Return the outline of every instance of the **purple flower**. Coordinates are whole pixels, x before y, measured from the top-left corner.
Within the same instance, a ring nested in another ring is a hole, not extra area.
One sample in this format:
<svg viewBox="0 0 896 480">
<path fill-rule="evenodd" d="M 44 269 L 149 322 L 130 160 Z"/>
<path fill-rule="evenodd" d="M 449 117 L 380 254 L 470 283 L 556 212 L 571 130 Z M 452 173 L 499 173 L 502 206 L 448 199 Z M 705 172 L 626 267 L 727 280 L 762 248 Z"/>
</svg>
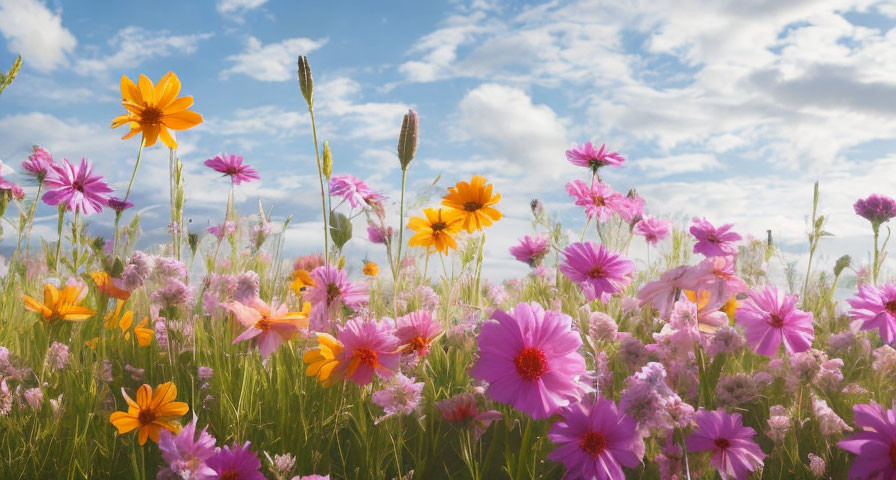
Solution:
<svg viewBox="0 0 896 480">
<path fill-rule="evenodd" d="M 666 238 L 667 238 L 671 230 L 671 222 L 651 216 L 646 216 L 637 223 L 634 228 L 634 233 L 643 236 L 646 242 L 654 246 Z"/>
<path fill-rule="evenodd" d="M 531 267 L 535 267 L 539 265 L 542 259 L 549 252 L 549 245 L 548 238 L 540 235 L 533 237 L 526 235 L 518 240 L 519 244 L 510 247 L 509 252 L 518 260 L 525 263 Z"/>
<path fill-rule="evenodd" d="M 330 194 L 341 197 L 348 201 L 353 208 L 359 208 L 364 204 L 379 201 L 381 197 L 361 180 L 351 175 L 336 175 L 330 178 L 329 184 Z"/>
<path fill-rule="evenodd" d="M 260 473 L 261 463 L 256 453 L 249 449 L 251 443 L 247 441 L 240 447 L 236 442 L 231 446 L 226 446 L 220 449 L 212 456 L 208 459 L 207 464 L 217 474 L 217 478 L 231 480 L 265 480 L 265 477 Z"/>
<path fill-rule="evenodd" d="M 168 467 L 159 474 L 173 473 L 178 478 L 188 478 L 194 480 L 207 480 L 218 478 L 217 472 L 205 463 L 215 454 L 216 439 L 204 429 L 196 436 L 196 423 L 197 419 L 194 413 L 193 420 L 189 423 L 176 435 L 163 429 L 158 442 L 164 460 L 168 463 Z"/>
<path fill-rule="evenodd" d="M 656 308 L 662 319 L 668 319 L 675 300 L 680 291 L 687 288 L 686 277 L 690 267 L 682 265 L 669 270 L 663 273 L 659 279 L 647 283 L 638 291 L 637 298 L 644 304 L 649 304 Z"/>
<path fill-rule="evenodd" d="M 563 463 L 567 470 L 564 478 L 581 478 L 605 480 L 624 480 L 625 476 L 622 467 L 633 468 L 639 464 L 642 456 L 634 452 L 643 452 L 643 448 L 634 420 L 618 411 L 613 401 L 597 396 L 592 400 L 587 398 L 563 411 L 562 418 L 551 427 L 547 437 L 559 446 L 548 455 L 549 459 Z"/>
<path fill-rule="evenodd" d="M 41 147 L 35 146 L 32 153 L 27 160 L 22 162 L 22 167 L 41 182 L 44 180 L 55 164 L 54 160 L 48 151 Z"/>
<path fill-rule="evenodd" d="M 435 404 L 444 418 L 450 422 L 457 423 L 472 423 L 476 438 L 479 438 L 488 428 L 491 423 L 501 418 L 502 414 L 498 411 L 492 410 L 480 412 L 477 402 L 477 397 L 472 393 L 463 393 L 438 402 Z"/>
<path fill-rule="evenodd" d="M 848 314 L 852 321 L 861 321 L 861 330 L 878 329 L 881 338 L 888 344 L 896 343 L 896 282 L 890 282 L 881 286 L 875 286 L 866 284 L 860 286 L 857 295 L 847 300 L 852 308 Z"/>
<path fill-rule="evenodd" d="M 122 200 L 116 197 L 110 197 L 107 202 L 107 205 L 112 209 L 118 213 L 122 212 L 127 209 L 133 207 L 134 205 L 133 203 Z"/>
<path fill-rule="evenodd" d="M 399 371 L 400 354 L 398 350 L 398 340 L 388 321 L 377 321 L 368 319 L 354 318 L 349 320 L 342 326 L 338 328 L 337 338 L 343 345 L 343 350 L 339 359 L 341 368 L 345 368 L 344 376 L 350 379 L 360 386 L 368 385 L 373 379 L 374 372 L 382 378 L 389 378 Z"/>
<path fill-rule="evenodd" d="M 621 291 L 628 285 L 629 277 L 635 269 L 635 265 L 631 260 L 611 251 L 602 245 L 596 246 L 592 242 L 581 243 L 577 242 L 568 246 L 563 252 L 566 261 L 560 266 L 560 271 L 570 279 L 581 287 L 588 301 L 598 299 L 602 302 L 607 303 L 612 295 Z"/>
<path fill-rule="evenodd" d="M 44 203 L 51 205 L 65 204 L 68 210 L 75 211 L 88 215 L 100 212 L 108 201 L 108 195 L 112 190 L 100 176 L 92 174 L 92 164 L 84 157 L 79 165 L 70 163 L 66 158 L 61 163 L 53 165 L 53 169 L 45 180 L 48 190 L 43 196 Z"/>
<path fill-rule="evenodd" d="M 236 231 L 236 223 L 232 221 L 227 221 L 220 225 L 214 225 L 207 227 L 206 231 L 216 237 L 220 241 L 226 235 L 233 235 Z"/>
<path fill-rule="evenodd" d="M 854 205 L 854 209 L 856 214 L 868 220 L 874 225 L 878 226 L 882 223 L 889 221 L 892 218 L 896 217 L 896 200 L 883 195 L 871 194 L 868 198 L 857 200 Z"/>
<path fill-rule="evenodd" d="M 614 214 L 622 215 L 628 212 L 629 206 L 623 195 L 613 190 L 610 186 L 600 182 L 594 182 L 590 185 L 582 180 L 575 180 L 566 184 L 566 189 L 569 195 L 575 199 L 574 204 L 584 208 L 586 215 L 590 218 L 596 218 L 598 223 L 603 223 L 611 219 Z"/>
<path fill-rule="evenodd" d="M 729 414 L 723 410 L 707 411 L 702 409 L 694 416 L 697 427 L 686 439 L 686 445 L 688 450 L 693 452 L 708 451 L 712 452 L 711 465 L 716 468 L 723 478 L 730 478 L 738 480 L 748 479 L 751 473 L 761 466 L 766 455 L 761 450 L 759 446 L 753 439 L 756 433 L 754 429 L 743 426 L 741 414 Z"/>
<path fill-rule="evenodd" d="M 596 171 L 600 167 L 609 165 L 612 166 L 622 166 L 626 159 L 616 152 L 609 152 L 603 143 L 599 149 L 595 149 L 592 142 L 588 141 L 581 145 L 573 144 L 572 148 L 566 151 L 566 158 L 574 165 L 591 168 Z"/>
<path fill-rule="evenodd" d="M 409 378 L 398 372 L 386 384 L 384 389 L 373 393 L 372 398 L 373 403 L 383 408 L 385 415 L 374 422 L 378 423 L 388 417 L 396 415 L 407 415 L 411 414 L 416 410 L 421 398 L 421 393 L 424 386 L 423 382 L 414 383 L 414 378 Z"/>
<path fill-rule="evenodd" d="M 303 297 L 312 304 L 311 327 L 314 330 L 328 329 L 332 313 L 344 305 L 354 310 L 368 302 L 367 287 L 363 284 L 357 284 L 350 282 L 345 271 L 334 266 L 319 266 L 310 273 L 314 285 L 307 288 Z"/>
<path fill-rule="evenodd" d="M 578 378 L 586 373 L 585 360 L 578 351 L 582 344 L 581 336 L 572 329 L 572 318 L 565 314 L 546 310 L 537 303 L 519 303 L 510 314 L 497 309 L 492 316 L 493 321 L 482 325 L 477 341 L 479 356 L 471 372 L 474 379 L 489 382 L 488 393 L 492 399 L 512 406 L 536 419 L 547 418 L 579 398 L 583 390 Z"/>
<path fill-rule="evenodd" d="M 46 357 L 46 364 L 57 370 L 63 370 L 67 366 L 69 358 L 69 347 L 62 343 L 54 341 L 48 349 Z"/>
<path fill-rule="evenodd" d="M 16 200 L 20 200 L 24 199 L 25 195 L 24 191 L 20 186 L 1 177 L 0 178 L 0 193 L 7 194 Z"/>
<path fill-rule="evenodd" d="M 849 474 L 850 478 L 873 479 L 888 479 L 896 477 L 896 411 L 886 409 L 875 403 L 861 404 L 853 406 L 855 423 L 864 429 L 846 440 L 840 441 L 837 445 L 841 448 L 857 455 L 851 466 Z"/>
<path fill-rule="evenodd" d="M 812 313 L 803 311 L 796 308 L 797 299 L 772 285 L 768 285 L 763 288 L 751 290 L 748 297 L 735 312 L 735 320 L 744 327 L 747 342 L 756 353 L 770 357 L 775 355 L 783 341 L 786 350 L 790 355 L 808 350 L 814 338 L 813 317 Z"/>
<path fill-rule="evenodd" d="M 243 157 L 236 154 L 219 154 L 214 157 L 205 161 L 204 164 L 208 167 L 226 176 L 230 176 L 233 184 L 238 185 L 242 183 L 260 179 L 258 172 L 248 164 L 243 164 Z"/>
<path fill-rule="evenodd" d="M 438 336 L 442 331 L 441 326 L 433 319 L 432 312 L 425 310 L 419 310 L 398 318 L 396 321 L 396 327 L 395 334 L 398 339 L 403 354 L 415 355 L 417 357 L 422 357 L 428 354 L 432 340 Z"/>
<path fill-rule="evenodd" d="M 376 244 L 385 244 L 393 235 L 393 231 L 392 227 L 386 227 L 385 229 L 381 227 L 373 225 L 369 225 L 367 228 L 367 232 L 369 241 Z"/>
<path fill-rule="evenodd" d="M 694 225 L 690 226 L 690 233 L 698 240 L 693 249 L 693 253 L 700 253 L 707 257 L 722 256 L 733 256 L 737 254 L 737 250 L 733 243 L 741 240 L 742 237 L 737 233 L 728 231 L 734 226 L 731 224 L 725 224 L 717 228 L 715 227 L 705 219 L 700 219 L 695 217 L 693 220 Z"/>
</svg>

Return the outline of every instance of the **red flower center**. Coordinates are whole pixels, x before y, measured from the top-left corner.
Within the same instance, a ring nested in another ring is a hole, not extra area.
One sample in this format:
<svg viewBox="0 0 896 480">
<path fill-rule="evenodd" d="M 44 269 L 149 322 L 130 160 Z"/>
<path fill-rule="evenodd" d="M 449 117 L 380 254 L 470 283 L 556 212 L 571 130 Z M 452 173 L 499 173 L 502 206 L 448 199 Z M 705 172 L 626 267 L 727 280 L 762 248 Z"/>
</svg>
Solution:
<svg viewBox="0 0 896 480">
<path fill-rule="evenodd" d="M 515 358 L 514 362 L 517 372 L 524 380 L 531 381 L 539 380 L 547 371 L 547 362 L 545 354 L 541 349 L 534 347 L 524 348 Z"/>
<path fill-rule="evenodd" d="M 404 353 L 412 353 L 416 352 L 417 354 L 422 356 L 428 343 L 427 340 L 419 336 L 417 336 L 409 340 L 404 350 Z"/>
<path fill-rule="evenodd" d="M 896 299 L 888 301 L 884 304 L 884 308 L 892 315 L 896 316 Z"/>
<path fill-rule="evenodd" d="M 261 319 L 258 320 L 255 325 L 255 328 L 261 330 L 267 330 L 271 328 L 271 323 L 270 318 L 266 315 L 262 315 Z"/>
<path fill-rule="evenodd" d="M 473 212 L 478 210 L 482 208 L 483 206 L 481 203 L 473 201 L 469 201 L 464 204 L 464 209 L 469 212 Z"/>
<path fill-rule="evenodd" d="M 724 438 L 719 438 L 715 439 L 714 443 L 719 449 L 724 450 L 728 449 L 731 445 L 730 441 L 728 439 Z"/>
<path fill-rule="evenodd" d="M 138 422 L 142 425 L 148 425 L 152 423 L 156 419 L 156 415 L 152 410 L 146 409 L 141 409 L 138 414 Z"/>
<path fill-rule="evenodd" d="M 233 471 L 228 471 L 221 473 L 219 477 L 222 480 L 239 480 L 241 477 L 239 472 Z"/>
<path fill-rule="evenodd" d="M 580 442 L 580 448 L 592 457 L 596 457 L 607 448 L 607 444 L 606 439 L 603 434 L 596 432 L 587 432 Z"/>
<path fill-rule="evenodd" d="M 603 197 L 602 196 L 598 196 L 594 195 L 596 196 L 592 196 L 593 201 L 595 205 L 601 207 L 606 205 L 606 203 Z"/>
<path fill-rule="evenodd" d="M 160 109 L 151 106 L 146 108 L 142 111 L 141 116 L 140 125 L 154 125 L 159 124 L 163 113 Z"/>
<path fill-rule="evenodd" d="M 768 322 L 769 325 L 775 328 L 782 328 L 784 324 L 784 320 L 781 316 L 776 313 L 772 313 Z"/>
<path fill-rule="evenodd" d="M 374 366 L 378 364 L 378 358 L 377 353 L 372 350 L 368 348 L 359 348 L 354 351 L 356 357 L 360 359 L 361 363 L 368 366 Z"/>
<path fill-rule="evenodd" d="M 607 274 L 606 270 L 601 266 L 595 266 L 588 271 L 588 276 L 593 279 L 597 279 L 606 278 Z"/>
</svg>

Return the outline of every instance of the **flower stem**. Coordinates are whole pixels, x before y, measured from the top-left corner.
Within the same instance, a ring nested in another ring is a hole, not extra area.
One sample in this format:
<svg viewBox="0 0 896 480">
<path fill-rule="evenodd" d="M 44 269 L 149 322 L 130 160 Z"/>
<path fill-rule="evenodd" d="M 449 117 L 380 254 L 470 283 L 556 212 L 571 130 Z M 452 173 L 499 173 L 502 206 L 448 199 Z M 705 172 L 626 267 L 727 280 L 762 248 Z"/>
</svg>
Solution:
<svg viewBox="0 0 896 480">
<path fill-rule="evenodd" d="M 127 202 L 131 188 L 139 166 L 145 142 L 145 139 L 141 139 L 140 145 L 138 149 L 138 153 L 135 164 L 125 195 L 123 199 L 123 203 Z M 119 224 L 123 211 L 123 210 L 116 212 L 113 244 L 113 254 L 117 247 L 117 243 L 119 239 L 120 232 L 119 231 Z"/>
<path fill-rule="evenodd" d="M 403 221 L 404 215 L 404 202 L 406 182 L 407 170 L 403 168 L 402 171 L 401 192 L 400 199 L 400 216 L 398 228 L 399 236 L 395 261 L 395 267 L 393 271 L 393 308 L 396 304 L 397 294 L 399 278 L 401 273 L 401 253 L 403 242 L 403 237 L 404 225 Z"/>
<path fill-rule="evenodd" d="M 311 122 L 314 145 L 321 192 L 321 202 L 323 219 L 324 241 L 324 248 L 325 264 L 329 266 L 329 231 L 326 200 L 327 194 L 325 190 L 324 177 L 316 134 L 316 125 L 313 112 L 313 108 L 309 103 L 309 111 Z"/>
<path fill-rule="evenodd" d="M 38 188 L 34 199 L 29 210 L 28 216 L 26 220 L 27 229 L 23 232 L 19 232 L 19 237 L 17 243 L 16 250 L 13 256 L 14 259 L 18 259 L 23 241 L 25 241 L 25 251 L 27 252 L 30 247 L 30 236 L 32 229 L 34 216 L 36 211 L 36 207 L 41 195 L 43 184 L 43 179 L 38 184 Z"/>
<path fill-rule="evenodd" d="M 58 238 L 56 249 L 54 271 L 58 273 L 59 267 L 59 262 L 61 253 L 62 235 L 62 229 L 64 220 L 65 208 L 65 204 L 61 203 L 58 208 L 57 234 Z"/>
<path fill-rule="evenodd" d="M 877 285 L 879 270 L 879 225 L 873 225 L 874 241 L 874 249 L 872 271 L 873 285 Z"/>
</svg>

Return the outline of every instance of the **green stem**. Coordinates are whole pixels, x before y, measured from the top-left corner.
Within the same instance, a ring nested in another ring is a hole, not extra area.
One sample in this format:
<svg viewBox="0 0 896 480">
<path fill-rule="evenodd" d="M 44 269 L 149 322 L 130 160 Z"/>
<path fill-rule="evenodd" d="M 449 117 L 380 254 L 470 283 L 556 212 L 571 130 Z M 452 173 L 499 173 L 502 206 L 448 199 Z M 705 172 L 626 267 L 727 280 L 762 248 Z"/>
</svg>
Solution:
<svg viewBox="0 0 896 480">
<path fill-rule="evenodd" d="M 398 227 L 399 235 L 397 248 L 398 248 L 395 260 L 396 264 L 393 273 L 393 311 L 396 307 L 396 304 L 398 288 L 399 278 L 401 274 L 401 253 L 403 242 L 404 223 L 403 222 L 404 204 L 407 170 L 403 168 L 402 175 L 400 201 L 400 218 Z M 397 311 L 393 313 L 397 316 Z"/>
<path fill-rule="evenodd" d="M 64 204 L 60 204 L 58 208 L 57 234 L 58 238 L 56 249 L 54 271 L 58 273 L 59 267 L 59 262 L 61 253 L 62 235 L 62 229 L 64 220 L 65 208 L 66 208 Z"/>
<path fill-rule="evenodd" d="M 475 305 L 479 305 L 481 302 L 481 272 L 482 268 L 484 247 L 485 239 L 485 233 L 483 232 L 479 243 L 479 247 L 477 255 L 477 263 L 475 283 Z"/>
<path fill-rule="evenodd" d="M 327 194 L 325 190 L 324 177 L 316 134 L 316 125 L 313 112 L 313 108 L 309 103 L 309 111 L 311 122 L 313 139 L 314 141 L 315 153 L 321 192 L 321 202 L 323 219 L 324 239 L 324 253 L 326 266 L 329 266 L 329 231 L 326 200 Z"/>
<path fill-rule="evenodd" d="M 129 181 L 123 201 L 125 203 L 127 202 L 140 162 L 145 142 L 145 139 L 141 139 L 140 145 L 138 149 L 138 153 L 133 171 Z M 113 252 L 115 252 L 120 233 L 119 230 L 119 223 L 123 211 L 116 212 L 113 246 Z"/>
<path fill-rule="evenodd" d="M 27 220 L 27 228 L 23 236 L 21 231 L 17 245 L 15 258 L 17 258 L 23 239 L 26 243 L 25 252 L 30 248 L 30 236 L 32 229 L 34 216 L 36 211 L 36 207 L 41 195 L 43 184 L 43 179 L 38 184 L 38 188 L 30 209 Z"/>
<path fill-rule="evenodd" d="M 879 225 L 873 225 L 874 239 L 874 253 L 872 269 L 873 283 L 875 285 L 877 285 L 879 270 Z"/>
</svg>

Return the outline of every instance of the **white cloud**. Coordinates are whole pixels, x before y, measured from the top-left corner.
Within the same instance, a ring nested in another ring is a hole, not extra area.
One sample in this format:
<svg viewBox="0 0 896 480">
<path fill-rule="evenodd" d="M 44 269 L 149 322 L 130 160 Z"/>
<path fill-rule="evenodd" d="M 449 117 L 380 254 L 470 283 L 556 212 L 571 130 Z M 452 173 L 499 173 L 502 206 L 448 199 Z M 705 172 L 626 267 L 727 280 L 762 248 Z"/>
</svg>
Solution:
<svg viewBox="0 0 896 480">
<path fill-rule="evenodd" d="M 240 14 L 259 7 L 265 4 L 269 0 L 217 0 L 216 5 L 217 11 L 222 14 Z"/>
<path fill-rule="evenodd" d="M 81 74 L 92 74 L 135 67 L 152 58 L 160 58 L 175 55 L 190 55 L 196 52 L 200 42 L 212 37 L 213 33 L 202 33 L 183 35 L 173 35 L 166 31 L 150 31 L 137 26 L 129 26 L 120 30 L 108 40 L 108 45 L 117 49 L 113 54 L 80 58 L 76 61 L 75 71 Z"/>
<path fill-rule="evenodd" d="M 722 166 L 713 154 L 698 153 L 692 153 L 653 158 L 640 158 L 628 164 L 643 171 L 650 177 L 655 178 L 678 174 L 700 172 L 718 169 Z"/>
<path fill-rule="evenodd" d="M 30 65 L 41 71 L 50 71 L 67 63 L 67 54 L 71 53 L 77 45 L 77 41 L 73 34 L 62 25 L 61 14 L 52 12 L 39 0 L 0 0 L 0 30 L 7 41 L 7 47 L 10 52 L 22 55 L 25 65 Z"/>
<path fill-rule="evenodd" d="M 234 64 L 220 74 L 225 78 L 233 74 L 245 74 L 257 80 L 273 82 L 290 80 L 296 78 L 296 63 L 299 55 L 305 55 L 318 49 L 325 45 L 329 41 L 325 38 L 318 40 L 300 37 L 286 39 L 279 42 L 265 45 L 255 37 L 249 37 L 245 51 L 239 54 L 228 56 L 227 60 Z"/>
<path fill-rule="evenodd" d="M 373 140 L 382 140 L 397 139 L 403 116 L 410 108 L 406 104 L 394 102 L 375 102 L 362 100 L 365 92 L 361 84 L 347 77 L 341 76 L 321 81 L 315 85 L 315 115 L 318 125 L 319 133 L 331 138 L 344 135 L 350 138 L 363 138 Z"/>
</svg>

